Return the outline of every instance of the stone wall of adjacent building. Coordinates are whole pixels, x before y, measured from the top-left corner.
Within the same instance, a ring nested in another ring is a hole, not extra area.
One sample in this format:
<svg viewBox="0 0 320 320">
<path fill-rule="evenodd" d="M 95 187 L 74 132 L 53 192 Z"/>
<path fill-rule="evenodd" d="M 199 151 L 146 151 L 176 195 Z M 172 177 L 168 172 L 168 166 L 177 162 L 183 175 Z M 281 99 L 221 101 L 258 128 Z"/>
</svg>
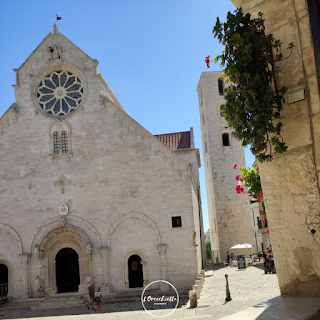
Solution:
<svg viewBox="0 0 320 320">
<path fill-rule="evenodd" d="M 237 244 L 246 242 L 252 244 L 254 240 L 250 212 L 250 207 L 248 197 L 244 194 L 238 195 L 235 190 L 236 183 L 235 176 L 240 172 L 233 169 L 235 162 L 241 167 L 245 166 L 244 150 L 240 142 L 233 138 L 225 120 L 220 114 L 219 105 L 224 103 L 224 99 L 223 95 L 219 95 L 218 82 L 221 72 L 203 72 L 199 81 L 198 90 L 202 133 L 205 170 L 211 238 L 211 242 L 213 250 L 214 259 L 225 260 L 230 247 Z M 225 133 L 229 134 L 230 146 L 223 146 L 222 136 Z M 243 252 L 238 251 L 233 254 L 240 254 Z M 251 250 L 245 253 L 251 253 Z"/>
<path fill-rule="evenodd" d="M 156 280 L 167 279 L 179 290 L 189 290 L 194 283 L 196 274 L 202 269 L 200 246 L 195 246 L 195 242 L 199 242 L 199 222 L 195 226 L 195 217 L 199 217 L 196 179 L 190 166 L 126 114 L 101 75 L 97 71 L 97 61 L 90 58 L 61 34 L 49 34 L 21 67 L 16 71 L 17 81 L 15 88 L 16 102 L 1 119 L 0 156 L 1 160 L 0 187 L 1 201 L 0 222 L 0 261 L 9 265 L 10 296 L 25 298 L 38 296 L 33 290 L 36 276 L 40 275 L 44 281 L 45 295 L 55 294 L 55 273 L 54 266 L 56 253 L 66 245 L 78 252 L 80 267 L 80 293 L 86 293 L 90 280 L 95 280 L 105 293 L 128 290 L 128 259 L 131 254 L 139 254 L 143 263 L 144 285 Z M 61 69 L 71 70 L 82 77 L 87 95 L 84 107 L 62 122 L 45 116 L 35 108 L 32 96 L 35 91 L 34 85 L 40 75 Z M 63 155 L 53 155 L 52 150 L 52 127 L 63 128 L 68 132 L 69 152 Z M 57 209 L 61 203 L 68 203 L 69 212 L 65 220 L 60 217 Z M 59 44 L 62 56 L 53 60 L 48 48 Z M 173 228 L 171 219 L 175 216 L 181 216 L 183 228 Z M 34 255 L 35 243 L 42 248 L 42 258 L 36 259 Z M 92 254 L 86 244 L 91 242 Z M 198 239 L 193 239 L 195 231 Z"/>
<path fill-rule="evenodd" d="M 276 78 L 278 87 L 285 86 L 289 89 L 281 118 L 283 124 L 282 135 L 288 147 L 288 151 L 282 155 L 274 155 L 274 161 L 259 164 L 270 230 L 270 237 L 274 253 L 280 288 L 282 294 L 320 294 L 320 228 L 319 195 L 320 151 L 320 112 L 319 96 L 313 42 L 310 27 L 308 8 L 306 0 L 261 1 L 231 0 L 237 6 L 243 6 L 244 10 L 249 12 L 256 16 L 259 11 L 264 13 L 266 32 L 273 33 L 275 38 L 283 42 L 283 56 L 287 55 L 289 51 L 285 49 L 288 43 L 293 42 L 295 47 L 290 58 L 278 64 L 281 71 Z M 305 99 L 291 104 L 288 103 L 290 94 L 304 88 L 305 94 Z"/>
</svg>

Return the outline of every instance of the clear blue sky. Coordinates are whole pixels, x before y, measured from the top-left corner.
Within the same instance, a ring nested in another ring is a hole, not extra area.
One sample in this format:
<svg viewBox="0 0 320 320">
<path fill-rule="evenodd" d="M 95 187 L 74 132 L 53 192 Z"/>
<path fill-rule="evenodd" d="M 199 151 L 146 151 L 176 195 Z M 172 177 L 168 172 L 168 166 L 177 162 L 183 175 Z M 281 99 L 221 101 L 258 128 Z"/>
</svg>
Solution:
<svg viewBox="0 0 320 320">
<path fill-rule="evenodd" d="M 63 18 L 57 22 L 58 30 L 94 59 L 99 60 L 99 71 L 104 77 L 127 113 L 153 134 L 187 131 L 193 126 L 196 145 L 200 150 L 202 160 L 202 146 L 197 94 L 196 89 L 202 71 L 208 71 L 204 62 L 205 57 L 210 54 L 212 58 L 221 53 L 223 48 L 212 35 L 212 30 L 218 15 L 223 22 L 228 12 L 236 9 L 230 1 L 226 0 L 95 0 L 88 1 L 80 0 L 30 1 L 21 0 L 17 1 L 1 1 L 1 17 L 0 21 L 1 37 L 0 63 L 1 77 L 1 94 L 0 117 L 15 100 L 12 86 L 15 82 L 15 74 L 12 69 L 19 68 L 47 34 L 53 30 L 52 26 L 56 21 L 56 13 Z M 202 167 L 200 173 L 205 231 L 209 228 L 208 222 L 204 172 Z M 254 158 L 246 149 L 247 166 L 252 165 Z M 215 71 L 221 68 L 217 65 L 212 65 L 210 70 Z"/>
</svg>

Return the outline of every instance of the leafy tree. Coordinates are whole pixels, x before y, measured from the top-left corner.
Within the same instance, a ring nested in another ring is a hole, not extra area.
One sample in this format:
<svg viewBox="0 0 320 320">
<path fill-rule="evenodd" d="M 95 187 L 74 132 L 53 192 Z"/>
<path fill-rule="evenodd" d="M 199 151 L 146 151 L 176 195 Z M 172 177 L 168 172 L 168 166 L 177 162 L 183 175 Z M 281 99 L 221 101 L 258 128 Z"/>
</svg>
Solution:
<svg viewBox="0 0 320 320">
<path fill-rule="evenodd" d="M 211 257 L 211 243 L 210 239 L 206 239 L 205 241 L 206 253 L 207 259 L 210 259 Z"/>
</svg>

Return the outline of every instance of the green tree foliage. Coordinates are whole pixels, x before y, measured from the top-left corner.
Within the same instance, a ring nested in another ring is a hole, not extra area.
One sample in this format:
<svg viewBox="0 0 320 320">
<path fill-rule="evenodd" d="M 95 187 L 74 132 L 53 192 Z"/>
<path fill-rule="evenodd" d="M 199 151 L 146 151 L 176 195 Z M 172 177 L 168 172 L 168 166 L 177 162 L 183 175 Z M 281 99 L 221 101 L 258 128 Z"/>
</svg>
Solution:
<svg viewBox="0 0 320 320">
<path fill-rule="evenodd" d="M 238 193 L 248 193 L 260 203 L 261 203 L 262 210 L 261 215 L 267 216 L 266 215 L 265 207 L 264 203 L 264 199 L 261 182 L 259 169 L 257 164 L 253 168 L 249 168 L 243 167 L 240 168 L 241 174 L 236 176 L 236 181 L 238 181 L 238 184 L 236 188 L 237 192 Z M 244 191 L 244 188 L 238 188 L 238 186 L 243 186 L 243 185 L 248 188 L 247 192 Z"/>
<path fill-rule="evenodd" d="M 274 38 L 272 34 L 265 34 L 263 14 L 259 13 L 258 18 L 252 19 L 249 13 L 244 14 L 241 7 L 233 14 L 229 12 L 227 16 L 227 22 L 222 24 L 218 18 L 212 33 L 225 47 L 223 53 L 215 58 L 215 62 L 221 60 L 221 66 L 225 67 L 224 72 L 227 80 L 232 84 L 225 89 L 225 104 L 220 106 L 220 111 L 230 127 L 234 129 L 233 136 L 242 142 L 244 146 L 250 145 L 250 149 L 259 161 L 272 160 L 272 151 L 279 153 L 285 152 L 287 148 L 281 136 L 282 123 L 278 120 L 283 106 L 286 90 L 285 86 L 278 90 L 273 88 L 276 73 L 281 70 L 273 66 L 275 62 L 284 60 L 281 51 L 282 42 Z M 292 53 L 293 44 L 291 43 L 288 48 Z"/>
<path fill-rule="evenodd" d="M 210 259 L 211 257 L 211 244 L 210 239 L 206 239 L 205 243 L 206 253 L 207 259 Z"/>
</svg>

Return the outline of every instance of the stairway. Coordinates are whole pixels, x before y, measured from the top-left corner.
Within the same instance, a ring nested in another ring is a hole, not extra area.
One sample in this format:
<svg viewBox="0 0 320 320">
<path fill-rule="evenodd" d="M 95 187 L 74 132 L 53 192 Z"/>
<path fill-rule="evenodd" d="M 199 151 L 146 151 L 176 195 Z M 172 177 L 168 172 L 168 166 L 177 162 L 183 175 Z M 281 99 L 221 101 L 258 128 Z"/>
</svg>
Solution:
<svg viewBox="0 0 320 320">
<path fill-rule="evenodd" d="M 0 305 L 0 310 L 10 310 L 25 309 L 36 310 L 66 308 L 74 306 L 78 306 L 82 305 L 86 302 L 86 298 L 83 297 L 83 295 L 66 295 L 63 294 L 51 297 L 37 298 L 27 299 L 29 300 L 20 302 L 19 300 L 10 299 L 7 303 Z"/>
<path fill-rule="evenodd" d="M 67 308 L 75 306 L 82 306 L 89 302 L 89 300 L 87 296 L 77 294 L 73 294 L 73 295 L 61 293 L 51 297 L 37 298 L 28 299 L 27 301 L 22 301 L 21 303 L 19 299 L 10 299 L 5 303 L 0 305 L 0 310 L 13 310 L 24 309 L 35 310 L 56 309 Z M 103 304 L 108 303 L 117 303 L 136 302 L 141 301 L 142 290 L 136 290 L 138 291 L 127 292 L 129 291 L 112 293 L 110 296 L 104 296 Z M 188 300 L 188 295 L 183 292 L 180 296 L 180 301 Z M 154 291 L 153 294 L 158 294 L 162 296 L 163 292 L 158 292 Z"/>
</svg>

